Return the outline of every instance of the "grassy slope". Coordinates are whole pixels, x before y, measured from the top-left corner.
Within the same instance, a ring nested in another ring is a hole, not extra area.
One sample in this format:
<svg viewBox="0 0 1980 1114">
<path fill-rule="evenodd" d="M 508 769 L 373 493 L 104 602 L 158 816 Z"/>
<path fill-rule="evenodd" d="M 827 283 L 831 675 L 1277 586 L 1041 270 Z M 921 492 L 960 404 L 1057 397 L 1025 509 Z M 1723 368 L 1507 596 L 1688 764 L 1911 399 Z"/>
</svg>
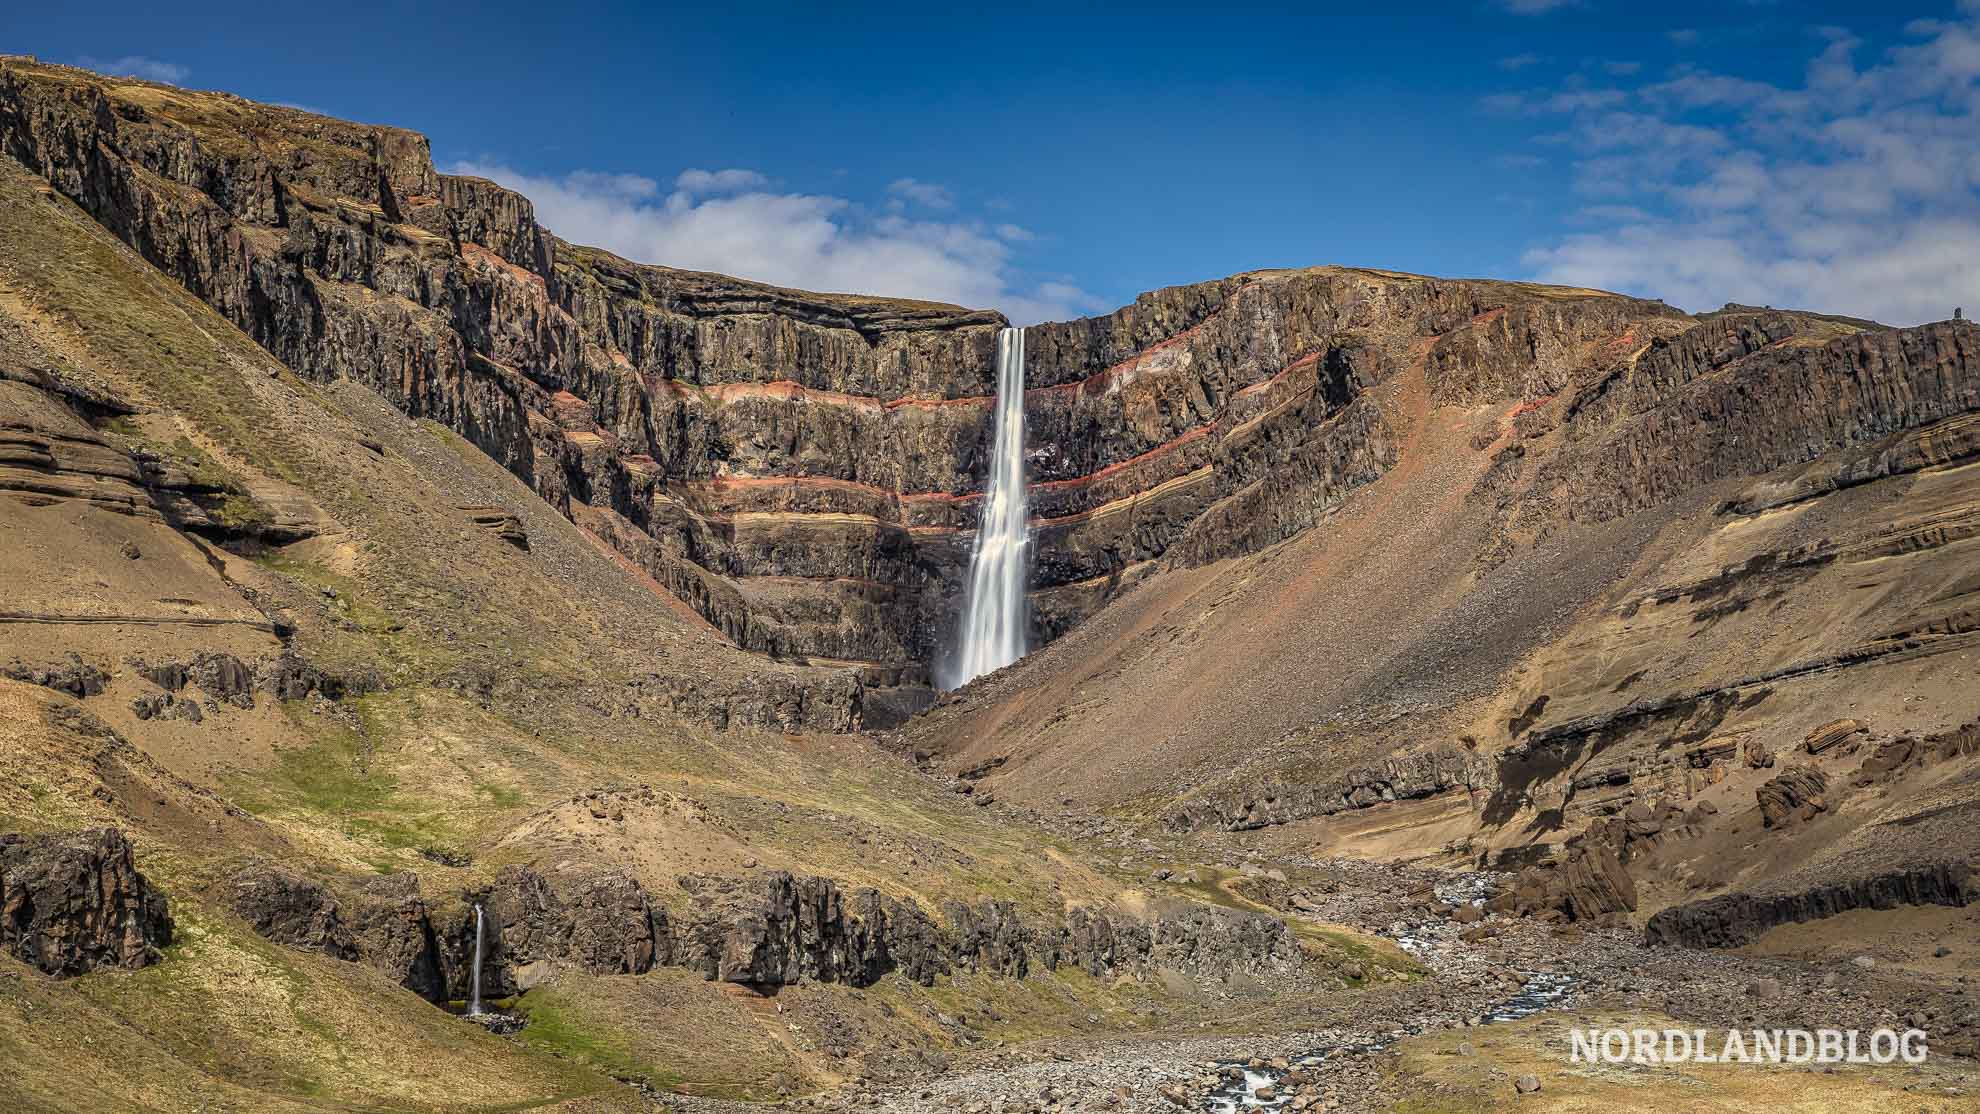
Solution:
<svg viewBox="0 0 1980 1114">
<path fill-rule="evenodd" d="M 1089 1014 L 1135 1029 L 1203 1010 L 1193 994 L 1063 975 L 1015 985 L 884 986 L 868 993 L 809 987 L 774 1017 L 678 970 L 635 979 L 570 979 L 522 1001 L 533 1022 L 519 1043 L 488 1039 L 360 968 L 273 948 L 249 934 L 215 896 L 243 859 L 267 856 L 308 872 L 419 871 L 429 898 L 442 902 L 510 861 L 541 860 L 629 864 L 664 902 L 686 900 L 671 882 L 680 872 L 786 868 L 876 886 L 934 909 L 945 898 L 1005 897 L 1046 918 L 1067 904 L 1140 903 L 1127 878 L 1039 831 L 944 792 L 863 739 L 712 732 L 691 716 L 627 710 L 629 681 L 648 675 L 718 679 L 777 667 L 740 654 L 624 570 L 501 469 L 434 424 L 409 422 L 356 386 L 304 383 L 11 162 L 0 165 L 0 311 L 62 356 L 65 372 L 101 379 L 142 411 L 105 427 L 112 439 L 165 452 L 241 488 L 306 501 L 326 526 L 321 536 L 266 553 L 187 550 L 186 568 L 250 590 L 295 626 L 294 646 L 312 661 L 374 689 L 345 699 L 211 711 L 202 725 L 135 720 L 128 699 L 145 689 L 124 664 L 123 631 L 58 626 L 0 633 L 43 658 L 76 651 L 114 673 L 112 689 L 60 724 L 68 698 L 0 681 L 1 765 L 21 774 L 0 792 L 0 827 L 42 829 L 117 822 L 138 839 L 141 865 L 171 891 L 186 938 L 157 969 L 50 984 L 30 974 L 0 981 L 0 999 L 46 1024 L 3 1027 L 20 1071 L 0 1094 L 11 1108 L 175 1109 L 228 1080 L 253 1108 L 495 1108 L 618 1095 L 607 1075 L 739 1096 L 830 1081 L 849 1069 L 820 1035 L 846 1027 L 882 1050 L 1028 1040 L 1090 1029 Z M 615 822 L 591 817 L 572 795 L 642 782 L 659 789 L 663 804 Z M 525 554 L 466 524 L 456 508 L 491 501 L 518 509 L 532 537 Z M 41 528 L 109 579 L 126 563 L 105 553 L 85 510 Z M 967 1035 L 931 1020 L 976 999 L 1002 1003 Z M 142 1087 L 92 1067 L 124 1046 L 144 1066 Z M 149 636 L 148 651 L 187 655 L 209 646 L 199 633 Z M 105 761 L 99 729 L 119 731 L 137 749 Z M 184 540 L 151 525 L 145 561 Z M 721 1050 L 770 1041 L 745 1071 Z M 105 580 L 102 590 L 144 605 L 139 586 Z M 458 1067 L 474 1084 L 433 1077 L 436 1062 Z M 236 652 L 273 653 L 275 640 L 259 635 Z M 85 1099 L 71 1081 L 80 1075 L 102 1090 Z"/>
</svg>

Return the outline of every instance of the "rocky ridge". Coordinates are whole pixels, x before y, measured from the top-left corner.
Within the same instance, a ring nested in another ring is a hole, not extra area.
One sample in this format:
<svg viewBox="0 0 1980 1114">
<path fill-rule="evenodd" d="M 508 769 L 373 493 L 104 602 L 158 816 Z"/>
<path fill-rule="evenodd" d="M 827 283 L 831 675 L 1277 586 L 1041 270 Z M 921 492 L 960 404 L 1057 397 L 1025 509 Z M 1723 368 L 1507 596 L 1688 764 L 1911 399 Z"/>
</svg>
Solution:
<svg viewBox="0 0 1980 1114">
<path fill-rule="evenodd" d="M 864 887 L 847 891 L 831 879 L 770 871 L 754 877 L 692 875 L 677 880 L 684 898 L 671 909 L 652 900 L 641 883 L 619 870 L 506 867 L 484 888 L 430 905 L 412 873 L 328 885 L 261 863 L 238 874 L 227 896 L 229 906 L 261 935 L 276 942 L 378 967 L 410 990 L 436 1002 L 466 998 L 475 948 L 475 906 L 483 911 L 483 988 L 490 998 L 520 993 L 565 967 L 593 974 L 639 974 L 657 967 L 684 967 L 712 980 L 767 989 L 807 981 L 866 987 L 893 973 L 925 986 L 960 969 L 1020 980 L 1035 970 L 1072 966 L 1098 978 L 1159 968 L 1226 980 L 1236 973 L 1296 978 L 1310 961 L 1281 920 L 1212 906 L 1177 905 L 1148 920 L 1074 907 L 1058 925 L 1035 926 L 1006 901 L 948 902 L 940 924 L 917 906 Z"/>
</svg>

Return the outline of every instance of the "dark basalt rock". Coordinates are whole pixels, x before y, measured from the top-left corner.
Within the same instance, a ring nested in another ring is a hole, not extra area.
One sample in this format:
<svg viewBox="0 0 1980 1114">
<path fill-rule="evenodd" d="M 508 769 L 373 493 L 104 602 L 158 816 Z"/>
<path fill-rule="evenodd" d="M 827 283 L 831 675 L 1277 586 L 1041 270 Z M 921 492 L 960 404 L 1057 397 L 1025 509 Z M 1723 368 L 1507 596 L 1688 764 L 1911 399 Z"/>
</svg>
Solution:
<svg viewBox="0 0 1980 1114">
<path fill-rule="evenodd" d="M 562 961 L 594 974 L 641 973 L 672 959 L 665 912 L 652 909 L 643 888 L 624 872 L 568 872 L 548 877 L 529 867 L 504 867 L 481 899 L 484 917 L 484 994 L 497 995 L 514 992 L 513 968 L 544 961 Z M 472 964 L 474 923 L 471 910 L 448 935 L 450 953 L 457 952 Z M 462 980 L 454 997 L 464 996 L 468 985 Z M 466 970 L 449 978 L 472 978 Z"/>
<path fill-rule="evenodd" d="M 344 922 L 338 900 L 320 884 L 268 867 L 254 867 L 241 872 L 234 881 L 230 898 L 231 907 L 261 936 L 287 946 L 316 951 L 344 960 L 358 959 L 360 952 L 349 926 Z"/>
<path fill-rule="evenodd" d="M 691 901 L 673 914 L 653 904 L 641 884 L 622 871 L 569 870 L 547 875 L 527 866 L 505 867 L 489 886 L 438 912 L 426 905 L 413 874 L 364 880 L 340 895 L 323 885 L 262 865 L 244 869 L 231 894 L 232 905 L 261 935 L 280 943 L 378 967 L 433 1002 L 465 998 L 472 979 L 476 902 L 483 911 L 482 993 L 494 998 L 522 991 L 537 964 L 567 964 L 594 974 L 639 974 L 658 966 L 683 966 L 714 980 L 764 987 L 811 981 L 866 987 L 893 973 L 925 986 L 960 968 L 1004 978 L 1023 978 L 1040 962 L 1048 969 L 1071 966 L 1099 975 L 1162 967 L 1226 980 L 1238 971 L 1287 973 L 1300 967 L 1303 953 L 1283 923 L 1268 916 L 1183 903 L 1148 921 L 1075 907 L 1060 924 L 1034 930 L 1009 902 L 950 903 L 944 910 L 946 929 L 917 907 L 867 888 L 844 890 L 834 880 L 775 871 L 752 877 L 687 875 L 678 880 Z"/>
<path fill-rule="evenodd" d="M 952 902 L 945 906 L 944 912 L 953 941 L 952 952 L 956 963 L 976 971 L 1009 978 L 1022 978 L 1028 973 L 1034 937 L 1010 902 L 984 901 L 974 905 Z"/>
<path fill-rule="evenodd" d="M 139 698 L 141 719 L 163 714 L 173 703 L 170 697 L 182 693 L 191 684 L 211 699 L 242 708 L 254 708 L 257 692 L 284 701 L 303 699 L 318 694 L 335 699 L 354 689 L 369 687 L 362 679 L 354 685 L 327 674 L 286 648 L 279 654 L 245 661 L 223 652 L 204 652 L 187 659 L 129 660 L 136 673 L 164 691 L 165 700 L 156 699 L 160 693 Z M 187 696 L 180 703 L 196 703 Z"/>
<path fill-rule="evenodd" d="M 443 977 L 440 950 L 416 874 L 403 873 L 359 881 L 347 912 L 351 935 L 362 960 L 393 977 L 400 985 L 430 1000 L 438 1001 L 447 998 L 447 983 Z"/>
<path fill-rule="evenodd" d="M 85 663 L 78 654 L 71 653 L 64 662 L 48 665 L 31 665 L 15 660 L 0 669 L 0 677 L 41 686 L 81 699 L 101 693 L 109 678 L 108 674 L 93 664 Z"/>
<path fill-rule="evenodd" d="M 136 869 L 131 845 L 119 830 L 106 828 L 59 835 L 0 834 L 0 946 L 30 965 L 52 976 L 73 976 L 108 967 L 135 969 L 155 963 L 172 939 L 173 925 L 166 898 Z"/>
<path fill-rule="evenodd" d="M 1820 919 L 1857 909 L 1891 909 L 1906 905 L 1967 906 L 1980 897 L 1980 881 L 1970 864 L 1958 862 L 1925 865 L 1833 882 L 1803 891 L 1771 894 L 1733 893 L 1665 909 L 1653 915 L 1645 925 L 1645 943 L 1700 948 L 1738 947 L 1750 943 L 1774 926 Z"/>
<path fill-rule="evenodd" d="M 847 894 L 829 879 L 772 872 L 753 880 L 696 877 L 683 880 L 697 900 L 675 927 L 674 960 L 713 979 L 755 985 L 779 985 L 807 979 L 865 986 L 896 970 L 924 986 L 951 968 L 946 940 L 919 909 L 864 887 Z"/>
</svg>

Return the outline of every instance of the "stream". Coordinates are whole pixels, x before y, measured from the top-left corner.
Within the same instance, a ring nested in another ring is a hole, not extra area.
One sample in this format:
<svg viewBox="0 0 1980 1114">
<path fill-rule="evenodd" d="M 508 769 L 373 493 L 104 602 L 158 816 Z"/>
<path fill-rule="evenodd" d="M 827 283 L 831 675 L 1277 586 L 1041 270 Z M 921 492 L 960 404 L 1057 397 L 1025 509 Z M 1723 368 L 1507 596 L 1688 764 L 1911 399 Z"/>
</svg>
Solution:
<svg viewBox="0 0 1980 1114">
<path fill-rule="evenodd" d="M 1214 1114 L 1236 1114 L 1240 1111 L 1275 1111 L 1289 1106 L 1293 1099 L 1292 1088 L 1281 1086 L 1290 1072 L 1318 1068 L 1330 1061 L 1379 1053 L 1402 1039 L 1425 1032 L 1423 1025 L 1412 1025 L 1381 1036 L 1324 1044 L 1287 1058 L 1283 1069 L 1240 1060 L 1217 1061 L 1216 1070 L 1226 1079 L 1203 1098 L 1203 1109 Z M 1479 1012 L 1477 1019 L 1482 1024 L 1510 1022 L 1564 1006 L 1575 988 L 1573 976 L 1550 972 L 1528 973 L 1517 991 Z M 1397 923 L 1386 934 L 1405 952 L 1435 972 L 1447 964 L 1452 931 L 1447 921 L 1441 933 Z M 1482 875 L 1463 875 L 1435 887 L 1438 899 L 1450 905 L 1482 905 L 1493 885 Z"/>
<path fill-rule="evenodd" d="M 1322 1045 L 1287 1059 L 1288 1069 L 1248 1066 L 1249 1061 L 1219 1061 L 1217 1068 L 1227 1081 L 1204 1096 L 1204 1109 L 1215 1114 L 1234 1114 L 1241 1110 L 1276 1110 L 1289 1105 L 1293 1097 L 1289 1089 L 1282 1093 L 1279 1086 L 1289 1071 L 1316 1068 L 1335 1058 L 1369 1055 L 1384 1050 L 1398 1040 L 1424 1032 L 1423 1026 L 1411 1026 L 1383 1038 Z M 1563 1005 L 1572 992 L 1574 980 L 1568 975 L 1540 972 L 1529 975 L 1518 991 L 1480 1014 L 1483 1024 L 1511 1022 Z"/>
</svg>

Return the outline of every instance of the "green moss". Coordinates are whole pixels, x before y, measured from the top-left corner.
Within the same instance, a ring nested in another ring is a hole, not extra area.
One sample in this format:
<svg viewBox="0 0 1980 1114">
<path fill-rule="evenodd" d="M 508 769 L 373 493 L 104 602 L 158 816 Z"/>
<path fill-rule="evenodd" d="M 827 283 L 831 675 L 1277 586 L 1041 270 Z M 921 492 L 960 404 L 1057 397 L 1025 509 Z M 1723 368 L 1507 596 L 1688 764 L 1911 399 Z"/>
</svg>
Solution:
<svg viewBox="0 0 1980 1114">
<path fill-rule="evenodd" d="M 444 853 L 457 851 L 460 837 L 447 815 L 406 799 L 390 770 L 378 761 L 368 730 L 364 735 L 341 724 L 304 719 L 302 710 L 293 702 L 283 707 L 296 727 L 317 737 L 309 744 L 280 751 L 273 769 L 262 774 L 238 776 L 229 789 L 242 806 L 255 814 L 301 813 L 312 819 L 336 824 L 345 834 L 394 852 L 404 850 Z M 382 870 L 399 870 L 405 865 L 388 858 L 372 860 Z M 360 721 L 364 722 L 364 699 L 358 702 Z"/>
<path fill-rule="evenodd" d="M 284 551 L 271 551 L 255 555 L 254 560 L 265 568 L 283 575 L 325 596 L 350 624 L 363 633 L 375 635 L 397 633 L 404 627 L 392 614 L 368 599 L 354 579 L 333 572 L 315 563 L 297 558 Z"/>
<path fill-rule="evenodd" d="M 683 1081 L 682 1077 L 662 1071 L 637 1059 L 624 1039 L 605 1031 L 556 998 L 551 991 L 537 990 L 526 994 L 516 1002 L 515 1010 L 525 1017 L 526 1025 L 516 1036 L 527 1046 L 609 1075 L 616 1079 L 638 1081 L 656 1089 L 675 1090 Z"/>
</svg>

